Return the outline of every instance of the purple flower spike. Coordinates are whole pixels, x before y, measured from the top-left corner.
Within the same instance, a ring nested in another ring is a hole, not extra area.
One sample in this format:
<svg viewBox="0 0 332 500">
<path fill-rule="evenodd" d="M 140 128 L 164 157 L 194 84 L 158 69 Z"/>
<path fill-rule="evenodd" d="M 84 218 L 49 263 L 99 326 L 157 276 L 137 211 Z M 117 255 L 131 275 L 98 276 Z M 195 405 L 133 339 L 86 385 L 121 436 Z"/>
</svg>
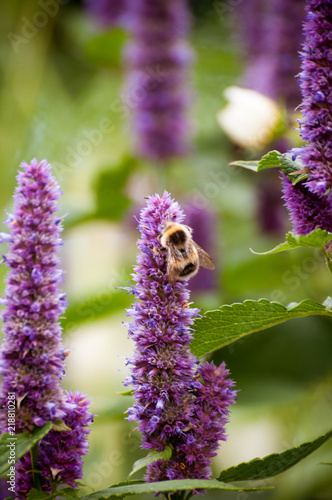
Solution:
<svg viewBox="0 0 332 500">
<path fill-rule="evenodd" d="M 186 153 L 188 149 L 189 132 L 186 113 L 188 105 L 187 69 L 192 57 L 185 40 L 189 24 L 189 12 L 186 0 L 167 0 L 163 2 L 152 0 L 136 0 L 130 3 L 129 11 L 130 15 L 132 40 L 127 49 L 126 57 L 129 69 L 127 87 L 129 104 L 132 109 L 132 121 L 136 143 L 136 149 L 141 156 L 151 160 L 166 161 Z"/>
<path fill-rule="evenodd" d="M 325 196 L 320 196 L 314 193 L 310 192 L 308 188 L 301 182 L 293 186 L 291 180 L 283 173 L 283 197 L 285 201 L 285 204 L 290 214 L 290 218 L 293 224 L 293 228 L 294 232 L 301 235 L 305 235 L 319 227 L 324 230 L 332 232 L 332 205 L 330 199 Z"/>
<path fill-rule="evenodd" d="M 331 0 L 308 0 L 307 11 L 307 17 L 304 25 L 305 41 L 301 55 L 302 65 L 302 70 L 298 77 L 302 94 L 302 103 L 301 108 L 303 117 L 300 121 L 300 131 L 302 139 L 308 142 L 301 156 L 302 161 L 310 170 L 306 184 L 310 191 L 320 196 L 332 187 L 332 95 L 331 91 L 332 37 L 332 17 L 331 13 L 332 7 Z"/>
<path fill-rule="evenodd" d="M 39 442 L 39 458 L 35 466 L 41 473 L 41 483 L 44 491 L 53 492 L 54 483 L 61 481 L 73 486 L 75 480 L 82 477 L 82 455 L 86 455 L 88 427 L 93 419 L 88 409 L 88 403 L 81 394 L 64 394 L 60 384 L 65 369 L 64 361 L 67 354 L 61 342 L 61 329 L 59 318 L 66 308 L 65 296 L 60 290 L 60 284 L 63 280 L 57 252 L 62 242 L 60 236 L 62 229 L 61 222 L 55 213 L 58 209 L 57 202 L 61 194 L 58 183 L 51 173 L 51 167 L 46 160 L 39 163 L 34 159 L 30 164 L 24 163 L 17 177 L 18 185 L 14 195 L 14 213 L 8 217 L 7 223 L 11 231 L 8 252 L 5 258 L 9 271 L 6 281 L 5 308 L 3 315 L 5 337 L 1 346 L 0 361 L 2 384 L 0 391 L 0 427 L 3 432 L 7 432 L 7 394 L 14 394 L 16 403 L 15 426 L 16 433 L 29 432 L 47 422 L 63 421 L 72 431 L 52 431 Z M 16 466 L 16 498 L 24 500 L 33 486 L 30 453 L 20 459 Z"/>
<path fill-rule="evenodd" d="M 11 237 L 5 261 L 9 271 L 6 281 L 5 308 L 3 314 L 5 338 L 1 350 L 1 374 L 3 378 L 0 395 L 1 406 L 5 405 L 8 392 L 14 392 L 21 406 L 16 416 L 16 432 L 31 432 L 35 426 L 64 416 L 64 402 L 60 382 L 63 376 L 65 355 L 61 341 L 61 328 L 58 321 L 66 306 L 66 301 L 60 291 L 60 285 L 62 278 L 57 251 L 61 243 L 60 233 L 62 229 L 60 222 L 55 213 L 58 209 L 57 202 L 61 194 L 59 186 L 50 171 L 50 165 L 45 161 L 32 160 L 31 164 L 22 163 L 23 170 L 17 175 L 18 185 L 14 195 L 15 206 L 13 217 L 9 217 L 7 223 L 11 231 Z M 6 431 L 6 413 L 4 409 L 0 413 L 2 431 Z"/>
<path fill-rule="evenodd" d="M 197 359 L 190 353 L 191 327 L 194 318 L 198 316 L 198 309 L 189 307 L 189 292 L 186 282 L 176 282 L 173 287 L 167 280 L 167 256 L 160 249 L 159 237 L 162 224 L 168 219 L 181 224 L 185 216 L 178 204 L 171 199 L 166 191 L 161 198 L 157 195 L 148 198 L 147 206 L 142 209 L 138 228 L 141 232 L 141 238 L 138 242 L 138 247 L 141 252 L 138 256 L 133 276 L 135 283 L 130 290 L 136 297 L 135 304 L 127 313 L 135 319 L 128 324 L 129 335 L 136 343 L 134 355 L 129 361 L 131 368 L 131 376 L 126 382 L 133 385 L 136 402 L 128 411 L 128 420 L 137 420 L 142 434 L 142 448 L 162 450 L 168 445 L 173 449 L 172 457 L 168 462 L 158 461 L 148 466 L 146 480 L 151 481 L 185 478 L 206 478 L 210 476 L 210 461 L 218 445 L 218 440 L 224 439 L 224 426 L 228 412 L 227 407 L 234 402 L 235 392 L 230 389 L 234 383 L 230 380 L 224 380 L 228 373 L 223 364 L 218 368 L 208 364 L 199 366 Z"/>
</svg>

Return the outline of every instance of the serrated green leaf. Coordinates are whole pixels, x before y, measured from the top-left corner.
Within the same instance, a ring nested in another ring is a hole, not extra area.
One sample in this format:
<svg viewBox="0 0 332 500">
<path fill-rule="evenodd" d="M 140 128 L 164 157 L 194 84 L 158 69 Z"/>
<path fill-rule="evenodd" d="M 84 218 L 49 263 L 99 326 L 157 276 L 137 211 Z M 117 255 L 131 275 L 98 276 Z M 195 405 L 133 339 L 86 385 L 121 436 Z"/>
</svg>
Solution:
<svg viewBox="0 0 332 500">
<path fill-rule="evenodd" d="M 303 165 L 299 159 L 292 160 L 290 156 L 281 154 L 278 150 L 274 150 L 269 152 L 265 155 L 258 161 L 243 161 L 241 160 L 230 163 L 230 165 L 239 166 L 256 172 L 260 172 L 262 170 L 270 168 L 281 168 L 286 175 L 288 176 L 292 183 L 294 185 L 308 177 L 307 174 L 303 172 Z M 301 172 L 298 174 L 295 172 Z"/>
<path fill-rule="evenodd" d="M 149 483 L 137 484 L 131 484 L 124 486 L 115 486 L 86 496 L 80 497 L 80 500 L 106 500 L 116 498 L 122 498 L 129 495 L 142 494 L 153 494 L 166 492 L 192 490 L 211 489 L 238 491 L 254 491 L 272 489 L 269 487 L 258 488 L 252 487 L 238 487 L 230 484 L 224 483 L 214 479 L 209 480 L 189 479 L 185 479 L 183 480 L 173 480 Z"/>
<path fill-rule="evenodd" d="M 275 167 L 281 168 L 281 160 L 282 156 L 280 152 L 275 150 L 272 150 L 265 155 L 259 160 L 258 165 L 258 172 L 264 169 L 271 168 L 277 168 Z"/>
<path fill-rule="evenodd" d="M 238 166 L 252 171 L 257 172 L 258 171 L 258 167 L 259 161 L 247 161 L 237 160 L 239 161 L 234 161 L 229 164 L 232 166 Z"/>
<path fill-rule="evenodd" d="M 286 306 L 278 302 L 272 302 L 267 299 L 261 299 L 259 300 L 246 300 L 242 303 L 235 303 L 231 305 L 223 305 L 217 310 L 207 311 L 203 317 L 196 320 L 194 338 L 191 344 L 191 350 L 194 355 L 200 357 L 232 343 L 247 335 L 270 327 L 294 318 L 303 317 L 313 315 L 323 315 L 332 317 L 332 310 L 324 304 L 317 303 L 309 298 L 299 303 L 292 303 Z"/>
<path fill-rule="evenodd" d="M 128 476 L 128 478 L 138 471 L 154 462 L 161 459 L 165 461 L 167 461 L 171 458 L 172 454 L 172 450 L 169 446 L 165 446 L 164 450 L 160 451 L 154 451 L 150 452 L 147 456 L 136 461 L 133 466 L 132 470 Z"/>
<path fill-rule="evenodd" d="M 21 457 L 26 453 L 46 435 L 52 428 L 52 423 L 48 422 L 41 427 L 36 427 L 31 434 L 27 433 L 23 433 L 12 436 L 7 433 L 0 436 L 0 475 L 6 474 L 12 464 L 9 463 L 10 459 L 10 449 L 7 445 L 11 443 L 15 443 L 15 459 L 17 460 Z"/>
<path fill-rule="evenodd" d="M 297 447 L 291 448 L 279 454 L 275 453 L 262 458 L 256 458 L 250 461 L 227 469 L 221 472 L 218 479 L 225 482 L 262 479 L 268 478 L 276 475 L 288 469 L 302 460 L 318 448 L 332 436 L 332 429 L 331 431 L 313 441 L 304 443 Z"/>
<path fill-rule="evenodd" d="M 306 235 L 298 235 L 293 232 L 288 232 L 286 235 L 286 241 L 278 245 L 271 250 L 264 252 L 257 252 L 250 250 L 254 253 L 258 255 L 268 255 L 284 251 L 296 249 L 302 247 L 320 248 L 326 256 L 325 248 L 332 239 L 332 233 L 318 228 Z"/>
</svg>

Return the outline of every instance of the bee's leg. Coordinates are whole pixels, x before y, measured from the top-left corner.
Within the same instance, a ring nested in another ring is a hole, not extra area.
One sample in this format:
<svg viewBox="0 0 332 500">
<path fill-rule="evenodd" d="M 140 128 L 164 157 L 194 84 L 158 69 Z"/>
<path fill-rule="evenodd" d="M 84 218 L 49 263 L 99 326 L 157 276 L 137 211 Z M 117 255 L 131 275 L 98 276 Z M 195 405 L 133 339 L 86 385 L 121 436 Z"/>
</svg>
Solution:
<svg viewBox="0 0 332 500">
<path fill-rule="evenodd" d="M 160 248 L 154 247 L 153 248 L 153 252 L 156 253 L 154 254 L 163 253 L 167 251 L 166 247 L 164 247 L 160 246 Z M 160 244 L 160 241 L 161 235 L 159 235 L 158 234 L 157 239 L 159 242 Z"/>
</svg>

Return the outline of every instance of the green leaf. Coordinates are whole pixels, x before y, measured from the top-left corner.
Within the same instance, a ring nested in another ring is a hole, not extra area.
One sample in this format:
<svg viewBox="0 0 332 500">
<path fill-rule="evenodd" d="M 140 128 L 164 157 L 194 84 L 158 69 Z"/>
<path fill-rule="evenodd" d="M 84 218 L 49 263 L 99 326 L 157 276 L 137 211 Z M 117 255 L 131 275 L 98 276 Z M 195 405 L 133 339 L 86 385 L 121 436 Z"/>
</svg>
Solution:
<svg viewBox="0 0 332 500">
<path fill-rule="evenodd" d="M 65 431 L 71 431 L 72 429 L 65 424 L 61 419 L 57 419 L 53 424 L 53 429 L 58 432 Z"/>
<path fill-rule="evenodd" d="M 75 499 L 79 498 L 79 491 L 80 490 L 69 487 L 68 487 L 58 490 L 54 496 L 56 498 L 66 498 L 70 499 L 74 498 Z"/>
<path fill-rule="evenodd" d="M 50 500 L 58 498 L 72 499 L 74 498 L 75 499 L 79 498 L 79 490 L 71 487 L 68 487 L 61 489 L 52 494 L 50 494 L 46 492 L 35 489 L 30 490 L 29 494 L 28 492 L 27 500 Z"/>
<path fill-rule="evenodd" d="M 257 161 L 235 161 L 230 164 L 232 165 L 239 166 L 253 171 L 258 172 L 264 169 L 273 168 L 281 168 L 286 175 L 288 175 L 293 185 L 297 184 L 297 183 L 306 178 L 307 178 L 307 174 L 303 172 L 304 166 L 299 159 L 292 160 L 290 155 L 282 155 L 278 150 L 273 150 L 263 156 L 261 160 Z M 297 174 L 296 172 L 301 172 Z"/>
<path fill-rule="evenodd" d="M 156 461 L 161 459 L 165 461 L 167 461 L 171 458 L 172 454 L 172 450 L 169 446 L 165 446 L 164 450 L 160 451 L 154 451 L 150 452 L 147 456 L 136 461 L 133 466 L 132 470 L 128 476 L 128 478 L 138 471 Z"/>
<path fill-rule="evenodd" d="M 258 166 L 258 171 L 269 168 L 277 168 L 275 167 L 281 168 L 282 164 L 281 165 L 281 160 L 282 156 L 280 152 L 273 150 L 264 155 L 260 161 L 259 159 Z"/>
<path fill-rule="evenodd" d="M 137 161 L 133 158 L 129 157 L 124 159 L 118 168 L 102 171 L 98 176 L 95 182 L 95 190 L 97 207 L 96 216 L 114 220 L 118 220 L 122 215 L 131 205 L 131 200 L 126 193 L 126 186 L 129 177 L 137 165 Z"/>
<path fill-rule="evenodd" d="M 133 389 L 126 391 L 122 392 L 118 392 L 117 394 L 123 396 L 133 396 L 134 394 L 134 390 Z"/>
<path fill-rule="evenodd" d="M 35 489 L 31 489 L 33 490 L 30 490 L 27 496 L 27 500 L 43 500 L 48 499 L 54 497 L 49 495 L 51 494 Z"/>
<path fill-rule="evenodd" d="M 191 344 L 191 350 L 194 355 L 200 357 L 223 347 L 236 341 L 245 336 L 258 331 L 263 330 L 293 318 L 304 317 L 312 315 L 319 315 L 332 316 L 331 302 L 327 301 L 323 304 L 318 303 L 310 299 L 307 299 L 299 303 L 292 303 L 286 306 L 278 302 L 272 302 L 267 299 L 261 299 L 259 300 L 246 300 L 242 303 L 235 303 L 231 305 L 223 305 L 217 310 L 207 311 L 203 317 L 196 320 L 194 338 Z"/>
<path fill-rule="evenodd" d="M 96 208 L 94 212 L 84 213 L 79 215 L 75 218 L 67 218 L 65 228 L 67 229 L 92 220 L 98 219 L 115 220 L 119 220 L 132 204 L 132 200 L 127 194 L 126 189 L 129 178 L 132 173 L 136 168 L 139 162 L 135 159 L 130 157 L 125 157 L 120 164 L 115 167 L 106 169 L 98 173 L 93 186 L 95 197 Z"/>
<path fill-rule="evenodd" d="M 52 423 L 48 422 L 41 427 L 36 427 L 31 434 L 27 433 L 23 433 L 12 436 L 10 434 L 6 433 L 0 436 L 0 474 L 3 475 L 7 473 L 12 465 L 11 460 L 10 447 L 9 449 L 8 444 L 15 444 L 15 461 L 20 458 L 26 453 L 44 437 L 52 428 Z M 14 450 L 14 446 L 12 446 L 13 451 Z"/>
<path fill-rule="evenodd" d="M 323 251 L 328 261 L 332 259 L 327 252 L 326 247 L 332 239 L 332 233 L 318 228 L 306 235 L 298 235 L 293 232 L 288 232 L 286 235 L 286 241 L 278 245 L 274 248 L 266 252 L 262 252 L 258 253 L 251 250 L 254 253 L 260 255 L 268 255 L 278 253 L 284 251 L 296 249 L 301 247 L 305 247 L 318 248 Z"/>
<path fill-rule="evenodd" d="M 240 160 L 238 161 L 234 161 L 229 164 L 232 166 L 239 166 L 246 169 L 256 172 L 258 172 L 258 169 L 259 161 L 244 161 Z"/>
<path fill-rule="evenodd" d="M 279 454 L 275 453 L 262 458 L 256 458 L 250 461 L 227 469 L 221 472 L 218 479 L 225 482 L 236 481 L 262 479 L 274 476 L 288 469 L 302 460 L 317 449 L 332 436 L 332 430 L 313 441 L 304 443 L 297 447 L 291 448 Z"/>
<path fill-rule="evenodd" d="M 254 491 L 272 489 L 269 487 L 260 488 L 250 487 L 239 487 L 221 482 L 217 480 L 183 479 L 185 480 L 173 480 L 149 483 L 130 484 L 125 486 L 114 486 L 109 488 L 86 496 L 80 497 L 80 500 L 104 500 L 116 498 L 122 498 L 129 495 L 142 494 L 153 494 L 165 492 L 191 490 L 212 489 L 236 491 Z"/>
</svg>

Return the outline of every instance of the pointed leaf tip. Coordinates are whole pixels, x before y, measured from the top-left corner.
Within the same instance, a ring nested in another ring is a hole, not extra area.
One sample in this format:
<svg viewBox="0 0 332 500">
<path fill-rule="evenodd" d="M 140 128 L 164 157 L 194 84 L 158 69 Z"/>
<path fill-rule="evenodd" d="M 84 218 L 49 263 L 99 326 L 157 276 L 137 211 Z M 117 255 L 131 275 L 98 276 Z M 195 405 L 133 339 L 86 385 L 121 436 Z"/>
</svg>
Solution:
<svg viewBox="0 0 332 500">
<path fill-rule="evenodd" d="M 150 452 L 147 456 L 136 461 L 133 466 L 132 470 L 128 476 L 128 478 L 132 476 L 135 473 L 145 467 L 158 460 L 162 460 L 167 461 L 171 458 L 172 454 L 172 450 L 169 446 L 165 446 L 164 450 L 160 451 L 154 451 Z"/>
</svg>

